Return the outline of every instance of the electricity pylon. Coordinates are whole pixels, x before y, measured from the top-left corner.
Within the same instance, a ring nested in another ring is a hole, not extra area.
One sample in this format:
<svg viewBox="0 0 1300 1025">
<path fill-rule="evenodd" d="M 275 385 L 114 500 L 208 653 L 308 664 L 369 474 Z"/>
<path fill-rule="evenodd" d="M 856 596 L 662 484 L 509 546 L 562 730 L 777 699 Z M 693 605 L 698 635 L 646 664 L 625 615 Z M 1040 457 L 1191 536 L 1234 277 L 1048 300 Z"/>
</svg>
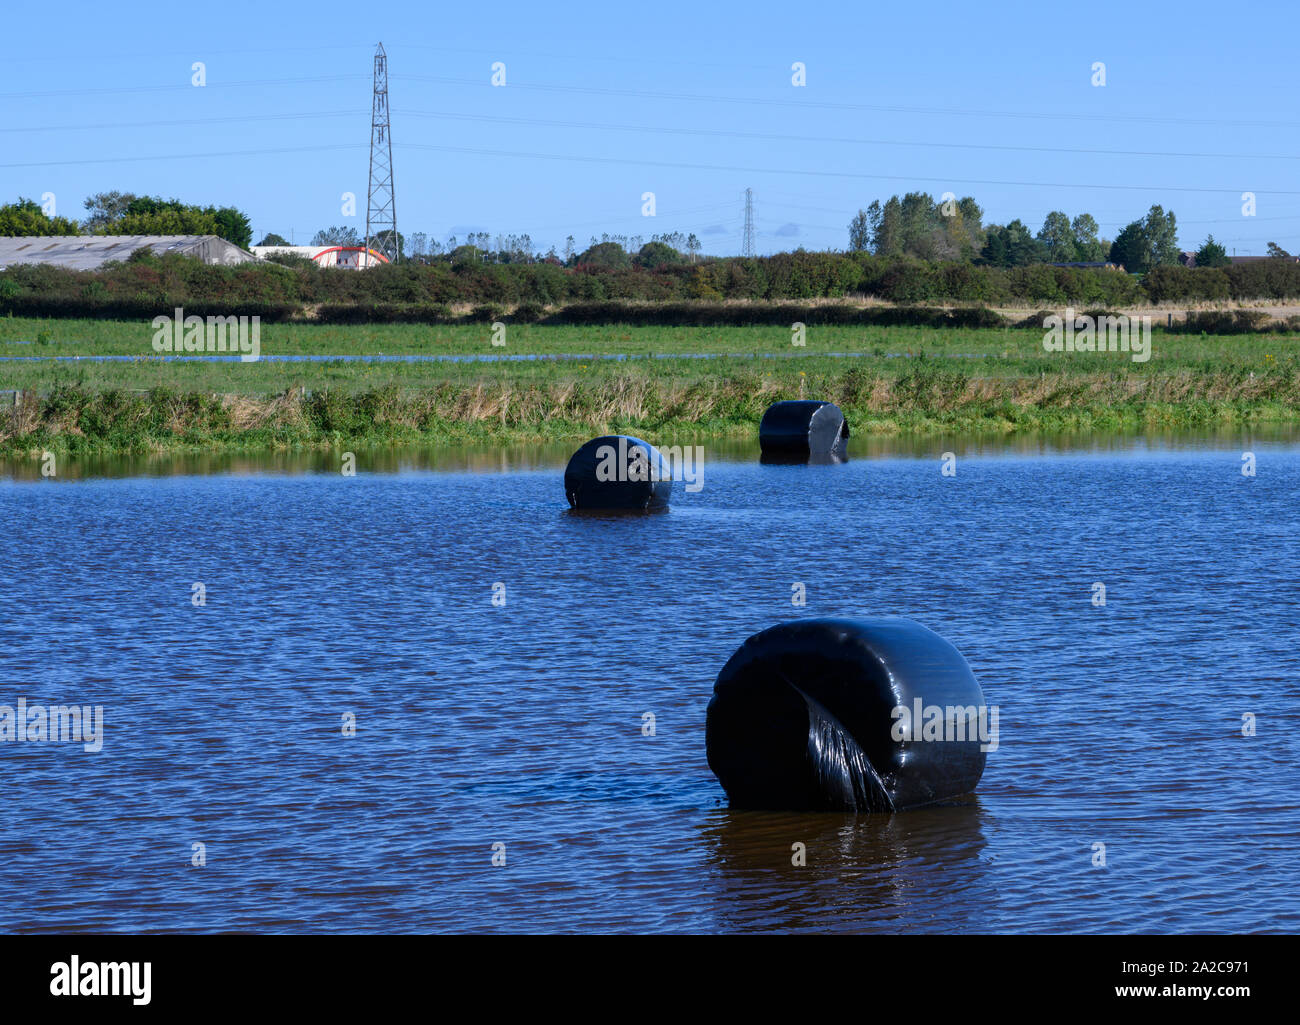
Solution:
<svg viewBox="0 0 1300 1025">
<path fill-rule="evenodd" d="M 381 42 L 374 57 L 374 75 L 371 140 L 366 229 L 366 247 L 382 254 L 392 263 L 400 258 L 400 242 L 397 232 L 396 222 L 387 78 L 387 57 Z"/>
</svg>

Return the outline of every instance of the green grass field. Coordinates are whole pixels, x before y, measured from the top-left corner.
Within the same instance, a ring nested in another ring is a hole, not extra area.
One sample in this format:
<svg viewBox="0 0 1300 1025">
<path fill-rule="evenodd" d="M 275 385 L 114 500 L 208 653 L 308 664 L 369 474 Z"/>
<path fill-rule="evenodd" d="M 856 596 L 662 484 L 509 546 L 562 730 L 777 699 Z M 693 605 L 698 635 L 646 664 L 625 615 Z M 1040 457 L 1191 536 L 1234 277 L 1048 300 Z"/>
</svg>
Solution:
<svg viewBox="0 0 1300 1025">
<path fill-rule="evenodd" d="M 792 346 L 790 330 L 770 327 L 590 327 L 509 325 L 503 347 L 491 345 L 491 326 L 263 324 L 261 355 L 628 355 L 628 360 L 582 359 L 494 362 L 163 362 L 153 350 L 150 323 L 0 318 L 0 356 L 127 356 L 127 363 L 74 360 L 0 361 L 0 390 L 27 392 L 16 410 L 0 404 L 0 449 L 27 452 L 40 447 L 105 451 L 319 446 L 350 441 L 373 443 L 464 440 L 522 441 L 579 438 L 604 430 L 651 435 L 666 431 L 737 437 L 753 434 L 765 406 L 781 398 L 820 397 L 840 403 L 857 434 L 944 431 L 1093 430 L 1300 422 L 1300 335 L 1192 336 L 1154 331 L 1150 361 L 1136 364 L 1125 353 L 1054 353 L 1043 351 L 1041 329 L 945 329 L 827 326 L 808 327 L 805 347 Z"/>
<path fill-rule="evenodd" d="M 1044 352 L 1041 328 L 932 328 L 817 325 L 807 328 L 804 347 L 792 346 L 790 329 L 779 327 L 671 327 L 507 325 L 504 346 L 491 345 L 492 327 L 486 324 L 441 326 L 386 324 L 351 326 L 292 323 L 261 325 L 260 340 L 263 355 L 442 355 L 674 354 L 688 356 L 711 353 L 751 356 L 765 354 L 795 357 L 837 352 L 863 353 L 868 360 L 906 354 L 979 356 L 1010 363 L 1040 363 L 1049 371 L 1076 360 L 1089 372 L 1100 368 L 1094 364 L 1126 362 L 1122 354 L 1093 355 Z M 0 317 L 0 356 L 53 356 L 118 355 L 157 359 L 151 343 L 155 331 L 149 323 L 82 320 L 42 320 Z M 1150 365 L 1200 365 L 1210 361 L 1223 365 L 1296 355 L 1300 336 L 1275 334 L 1214 336 L 1167 334 L 1157 325 Z M 10 370 L 3 369 L 0 380 L 9 380 Z"/>
</svg>

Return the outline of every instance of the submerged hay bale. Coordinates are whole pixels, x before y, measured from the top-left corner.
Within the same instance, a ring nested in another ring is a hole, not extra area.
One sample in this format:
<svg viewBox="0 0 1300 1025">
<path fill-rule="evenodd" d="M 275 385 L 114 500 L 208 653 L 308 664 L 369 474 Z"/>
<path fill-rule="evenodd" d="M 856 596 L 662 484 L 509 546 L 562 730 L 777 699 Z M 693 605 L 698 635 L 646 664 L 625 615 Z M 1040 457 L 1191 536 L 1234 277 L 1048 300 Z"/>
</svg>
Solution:
<svg viewBox="0 0 1300 1025">
<path fill-rule="evenodd" d="M 973 791 L 982 776 L 987 750 L 996 747 L 997 715 L 986 708 L 981 688 L 961 654 L 946 640 L 924 627 L 904 619 L 825 619 L 784 623 L 750 637 L 721 669 L 707 710 L 706 741 L 708 763 L 736 808 L 886 813 L 952 798 Z"/>
<path fill-rule="evenodd" d="M 569 460 L 564 475 L 565 492 L 571 508 L 580 511 L 660 511 L 668 508 L 672 486 L 672 469 L 658 450 L 643 440 L 628 436 L 602 436 L 584 444 Z"/>
<path fill-rule="evenodd" d="M 847 457 L 848 422 L 836 404 L 819 400 L 790 400 L 775 403 L 767 408 L 760 424 L 759 436 L 763 462 L 841 462 Z"/>
</svg>

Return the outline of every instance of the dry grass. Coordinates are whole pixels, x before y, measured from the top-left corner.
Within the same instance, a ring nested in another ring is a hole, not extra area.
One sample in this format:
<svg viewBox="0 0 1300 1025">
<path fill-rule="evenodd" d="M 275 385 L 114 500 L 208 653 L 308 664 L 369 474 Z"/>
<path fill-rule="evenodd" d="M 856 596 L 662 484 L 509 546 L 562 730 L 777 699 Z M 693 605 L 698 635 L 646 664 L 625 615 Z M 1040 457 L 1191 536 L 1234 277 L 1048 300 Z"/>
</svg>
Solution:
<svg viewBox="0 0 1300 1025">
<path fill-rule="evenodd" d="M 589 376 L 444 382 L 432 388 L 305 393 L 297 388 L 275 396 L 158 392 L 144 394 L 70 389 L 41 399 L 29 392 L 0 418 L 0 448 L 29 450 L 38 446 L 155 450 L 171 447 L 267 447 L 329 444 L 343 438 L 374 442 L 483 437 L 520 440 L 573 437 L 594 432 L 649 433 L 668 427 L 717 436 L 755 431 L 765 409 L 774 401 L 807 395 L 834 400 L 844 409 L 857 433 L 967 429 L 1049 429 L 1150 421 L 1191 425 L 1257 421 L 1300 422 L 1300 373 L 1292 365 L 1256 373 L 1242 368 L 1207 373 L 1185 368 L 1143 371 L 966 374 L 935 361 L 913 365 L 901 376 L 863 368 L 847 370 L 828 361 L 815 372 L 745 370 L 685 377 L 625 368 L 608 368 Z"/>
</svg>

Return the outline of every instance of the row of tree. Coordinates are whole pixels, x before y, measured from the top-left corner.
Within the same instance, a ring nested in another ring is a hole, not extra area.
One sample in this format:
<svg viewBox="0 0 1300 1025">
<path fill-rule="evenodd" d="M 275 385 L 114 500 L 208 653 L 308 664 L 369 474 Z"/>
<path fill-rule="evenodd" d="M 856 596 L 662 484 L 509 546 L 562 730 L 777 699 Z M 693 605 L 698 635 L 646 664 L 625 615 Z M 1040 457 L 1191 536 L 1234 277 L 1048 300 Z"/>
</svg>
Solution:
<svg viewBox="0 0 1300 1025">
<path fill-rule="evenodd" d="M 1072 218 L 1062 210 L 1049 212 L 1037 234 L 1017 218 L 1004 225 L 983 225 L 983 210 L 973 197 L 935 199 L 927 193 L 915 192 L 861 209 L 849 224 L 849 251 L 888 257 L 910 257 L 931 262 L 955 262 L 1004 268 L 1049 264 L 1116 264 L 1135 274 L 1180 263 L 1176 215 L 1155 204 L 1144 217 L 1128 224 L 1113 241 L 1101 237 L 1096 219 L 1086 212 Z M 676 232 L 653 236 L 649 243 L 640 236 L 612 235 L 592 236 L 588 248 L 579 251 L 573 235 L 567 237 L 562 255 L 553 247 L 545 254 L 538 252 L 528 234 L 469 233 L 463 241 L 452 235 L 442 243 L 419 231 L 408 239 L 398 234 L 404 259 L 417 263 L 490 264 L 548 263 L 565 266 L 638 267 L 655 268 L 700 259 L 701 242 L 695 235 Z M 312 245 L 363 245 L 355 228 L 331 227 L 315 234 Z M 1196 253 L 1197 266 L 1223 267 L 1231 262 L 1225 250 L 1210 235 Z M 279 235 L 270 235 L 262 244 L 287 244 Z M 1270 242 L 1269 255 L 1286 255 L 1284 250 Z"/>
<path fill-rule="evenodd" d="M 19 197 L 18 202 L 0 206 L 0 236 L 47 236 L 85 234 L 120 235 L 156 235 L 201 234 L 216 235 L 246 249 L 252 237 L 251 223 L 243 213 L 234 207 L 197 206 L 170 199 L 114 191 L 95 194 L 84 201 L 87 217 L 80 221 L 53 215 L 33 200 Z"/>
<path fill-rule="evenodd" d="M 1097 221 L 1086 212 L 1072 218 L 1063 211 L 1051 211 L 1036 234 L 1018 218 L 1005 225 L 983 225 L 983 210 L 972 196 L 958 199 L 948 193 L 938 201 L 924 192 L 914 192 L 860 209 L 849 225 L 849 251 L 888 257 L 910 257 L 931 262 L 952 262 L 1003 268 L 1066 263 L 1114 263 L 1135 274 L 1180 263 L 1175 214 L 1154 204 L 1144 217 L 1127 224 L 1112 241 L 1100 237 Z M 404 261 L 420 264 L 481 265 L 539 264 L 652 269 L 700 261 L 702 245 L 696 235 L 674 232 L 651 237 L 603 234 L 580 251 L 574 235 L 568 235 L 561 254 L 553 247 L 541 254 L 528 234 L 469 233 L 463 240 L 451 235 L 442 242 L 422 231 L 395 239 Z M 32 199 L 0 206 L 0 236 L 92 234 L 213 234 L 247 249 L 253 237 L 249 219 L 235 207 L 201 206 L 112 190 L 85 199 L 86 217 L 80 222 L 50 214 Z M 333 226 L 315 233 L 311 245 L 362 246 L 365 241 L 355 227 Z M 1196 253 L 1196 266 L 1217 267 L 1231 263 L 1224 248 L 1209 236 Z M 269 233 L 259 245 L 290 245 L 281 235 Z M 1269 243 L 1269 256 L 1288 256 L 1276 243 Z"/>
<path fill-rule="evenodd" d="M 972 196 L 958 199 L 950 193 L 938 201 L 922 191 L 894 196 L 882 204 L 878 199 L 857 213 L 849 225 L 849 249 L 884 256 L 908 256 L 930 261 L 952 261 L 1007 268 L 1047 263 L 1118 263 L 1133 272 L 1143 272 L 1155 266 L 1178 264 L 1176 215 L 1155 204 L 1145 217 L 1126 226 L 1113 242 L 1100 237 L 1097 220 L 1086 212 L 1072 218 L 1063 211 L 1051 211 L 1036 234 L 1018 218 L 1004 225 L 983 225 L 983 210 Z"/>
<path fill-rule="evenodd" d="M 908 256 L 929 261 L 951 261 L 1006 268 L 1039 264 L 1114 263 L 1135 274 L 1180 263 L 1176 215 L 1154 204 L 1144 217 L 1127 224 L 1113 241 L 1101 238 L 1097 221 L 1086 212 L 1072 218 L 1062 210 L 1048 213 L 1036 234 L 1018 218 L 1005 225 L 983 225 L 983 210 L 972 197 L 955 198 L 950 193 L 937 202 L 927 193 L 915 192 L 872 203 L 849 223 L 849 250 L 893 257 Z M 1210 235 L 1196 252 L 1196 266 L 1219 267 L 1232 263 L 1224 248 Z M 1290 255 L 1274 243 L 1269 243 L 1269 257 Z"/>
</svg>

